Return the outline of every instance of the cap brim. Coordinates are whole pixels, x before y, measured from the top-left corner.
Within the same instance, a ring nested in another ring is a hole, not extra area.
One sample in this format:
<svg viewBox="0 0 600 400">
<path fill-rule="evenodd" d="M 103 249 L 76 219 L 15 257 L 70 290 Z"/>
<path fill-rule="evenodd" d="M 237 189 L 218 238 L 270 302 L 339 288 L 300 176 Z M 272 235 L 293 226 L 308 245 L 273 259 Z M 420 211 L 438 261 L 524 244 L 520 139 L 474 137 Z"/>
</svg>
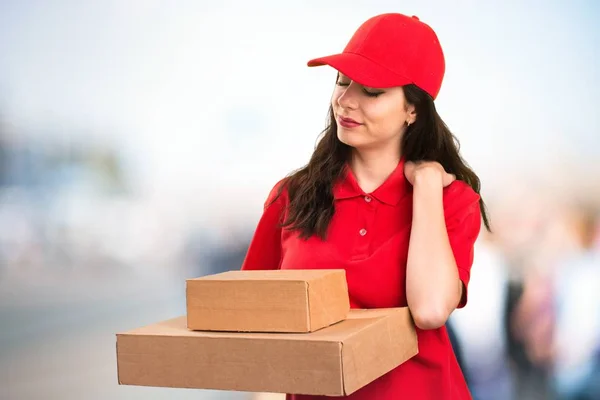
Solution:
<svg viewBox="0 0 600 400">
<path fill-rule="evenodd" d="M 386 88 L 398 86 L 403 86 L 412 83 L 409 79 L 393 72 L 360 55 L 352 53 L 341 53 L 311 60 L 306 64 L 310 67 L 329 65 L 354 81 L 368 87 L 377 88 Z"/>
</svg>

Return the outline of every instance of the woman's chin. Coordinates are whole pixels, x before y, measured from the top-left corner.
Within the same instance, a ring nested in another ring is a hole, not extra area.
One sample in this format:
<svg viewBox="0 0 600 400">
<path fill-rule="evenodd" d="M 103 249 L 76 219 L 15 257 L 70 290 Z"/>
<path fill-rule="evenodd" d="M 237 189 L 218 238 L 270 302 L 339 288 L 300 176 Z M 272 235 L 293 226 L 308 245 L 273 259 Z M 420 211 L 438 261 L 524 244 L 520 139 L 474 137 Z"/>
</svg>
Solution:
<svg viewBox="0 0 600 400">
<path fill-rule="evenodd" d="M 350 132 L 345 132 L 341 130 L 338 130 L 337 136 L 340 141 L 345 144 L 352 147 L 361 147 L 361 145 L 364 145 L 363 140 L 361 140 L 360 135 Z"/>
</svg>

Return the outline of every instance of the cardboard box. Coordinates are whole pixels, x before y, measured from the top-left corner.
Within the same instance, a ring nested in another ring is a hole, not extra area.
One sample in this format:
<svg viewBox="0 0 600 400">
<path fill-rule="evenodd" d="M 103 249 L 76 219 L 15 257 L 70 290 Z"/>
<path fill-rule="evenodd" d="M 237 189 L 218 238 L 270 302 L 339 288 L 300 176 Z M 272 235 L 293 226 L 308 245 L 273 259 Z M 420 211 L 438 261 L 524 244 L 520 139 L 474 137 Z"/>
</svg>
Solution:
<svg viewBox="0 0 600 400">
<path fill-rule="evenodd" d="M 119 384 L 130 385 L 256 392 L 283 393 L 341 396 L 350 394 L 400 365 L 417 353 L 417 338 L 412 319 L 407 308 L 369 310 L 351 310 L 346 320 L 315 332 L 303 334 L 212 332 L 192 331 L 186 328 L 185 316 L 126 332 L 117 334 L 117 359 Z"/>
<path fill-rule="evenodd" d="M 340 321 L 346 318 L 350 309 L 348 290 L 345 271 L 341 270 L 287 270 L 253 271 L 233 271 L 187 280 L 186 285 L 187 319 L 187 328 L 194 330 L 227 331 L 236 332 L 274 332 L 293 333 L 312 332 Z"/>
</svg>

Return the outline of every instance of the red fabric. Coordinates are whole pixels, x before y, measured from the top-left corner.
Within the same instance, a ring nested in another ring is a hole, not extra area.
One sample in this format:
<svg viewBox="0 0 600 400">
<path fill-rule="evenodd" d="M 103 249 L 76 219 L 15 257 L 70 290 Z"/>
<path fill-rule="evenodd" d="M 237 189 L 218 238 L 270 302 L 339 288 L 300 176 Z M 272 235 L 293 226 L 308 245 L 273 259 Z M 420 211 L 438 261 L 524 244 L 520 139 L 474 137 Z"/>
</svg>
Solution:
<svg viewBox="0 0 600 400">
<path fill-rule="evenodd" d="M 278 224 L 284 216 L 288 198 L 285 191 L 276 201 L 272 202 L 278 186 L 272 190 L 242 266 L 243 270 L 270 269 L 346 269 L 351 306 L 355 308 L 378 308 L 407 306 L 405 287 L 407 256 L 412 217 L 412 186 L 405 180 L 402 161 L 384 184 L 367 196 L 359 187 L 351 171 L 347 167 L 345 178 L 334 186 L 334 195 L 336 211 L 330 225 L 328 239 L 323 241 L 316 237 L 305 240 L 299 239 L 296 233 L 281 229 Z M 392 371 L 346 398 L 354 400 L 461 400 L 472 399 L 452 349 L 446 329 L 442 328 L 424 331 L 418 329 L 419 354 Z M 457 264 L 460 278 L 467 290 L 473 258 L 473 247 L 480 230 L 481 220 L 477 194 L 465 182 L 457 181 L 444 189 L 444 206 L 448 233 Z M 321 396 L 288 395 L 288 400 L 315 400 L 326 398 Z M 466 305 L 466 291 L 460 306 Z M 361 229 L 366 229 L 366 234 L 360 235 Z"/>
<path fill-rule="evenodd" d="M 435 99 L 439 93 L 445 72 L 445 57 L 437 36 L 431 27 L 414 16 L 410 17 L 399 13 L 386 13 L 368 19 L 355 32 L 342 53 L 310 60 L 307 66 L 329 65 L 360 84 L 375 88 L 383 88 L 406 85 L 412 83 L 428 93 Z"/>
</svg>

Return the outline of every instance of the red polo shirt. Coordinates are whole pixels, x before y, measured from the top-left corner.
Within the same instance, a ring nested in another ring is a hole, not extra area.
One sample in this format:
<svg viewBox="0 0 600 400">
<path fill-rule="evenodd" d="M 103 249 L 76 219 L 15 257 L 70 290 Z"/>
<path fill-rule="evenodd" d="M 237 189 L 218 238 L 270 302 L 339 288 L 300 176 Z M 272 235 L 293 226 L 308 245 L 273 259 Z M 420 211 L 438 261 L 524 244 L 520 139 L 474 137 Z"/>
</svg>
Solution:
<svg viewBox="0 0 600 400">
<path fill-rule="evenodd" d="M 412 187 L 403 174 L 404 164 L 402 160 L 396 169 L 381 186 L 368 195 L 361 190 L 351 170 L 347 166 L 343 178 L 334 185 L 335 213 L 329 228 L 327 240 L 323 241 L 316 237 L 305 240 L 299 239 L 296 233 L 280 228 L 279 223 L 285 216 L 288 199 L 286 191 L 272 204 L 278 185 L 271 191 L 242 267 L 246 270 L 261 269 L 342 269 L 346 270 L 351 307 L 358 308 L 407 307 L 406 290 L 406 267 L 412 216 Z M 445 327 L 433 330 L 417 330 L 419 347 L 418 355 L 346 398 L 354 400 L 462 400 L 471 399 L 466 383 L 456 359 Z M 481 216 L 478 202 L 480 197 L 463 181 L 456 181 L 444 189 L 443 200 L 447 230 L 458 268 L 459 276 L 467 289 L 473 258 L 473 246 L 481 227 Z M 327 398 L 322 396 L 288 395 L 287 400 L 314 400 Z M 466 291 L 459 307 L 466 305 Z"/>
</svg>

